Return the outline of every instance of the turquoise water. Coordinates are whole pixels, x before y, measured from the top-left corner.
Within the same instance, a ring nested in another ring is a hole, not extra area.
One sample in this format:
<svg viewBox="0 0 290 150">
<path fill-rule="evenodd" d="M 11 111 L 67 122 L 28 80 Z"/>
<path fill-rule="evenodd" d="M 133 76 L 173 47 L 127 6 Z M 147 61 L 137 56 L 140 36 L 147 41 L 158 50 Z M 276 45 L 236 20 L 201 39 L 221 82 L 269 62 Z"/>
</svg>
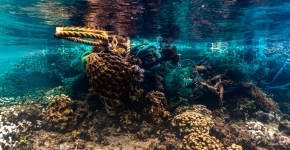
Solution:
<svg viewBox="0 0 290 150">
<path fill-rule="evenodd" d="M 96 120 L 99 111 L 110 120 L 109 124 L 119 132 L 111 135 L 130 132 L 139 138 L 150 139 L 149 132 L 154 137 L 166 136 L 177 137 L 176 141 L 188 140 L 187 131 L 177 130 L 178 119 L 171 119 L 187 109 L 192 109 L 203 115 L 208 115 L 207 111 L 213 111 L 214 122 L 218 124 L 218 117 L 224 126 L 217 126 L 209 132 L 222 141 L 226 147 L 233 143 L 232 139 L 238 138 L 237 143 L 245 149 L 267 148 L 276 149 L 289 149 L 289 133 L 287 123 L 287 118 L 290 114 L 289 100 L 290 96 L 290 53 L 289 44 L 290 22 L 290 3 L 286 0 L 149 0 L 36 0 L 0 0 L 0 106 L 26 106 L 30 108 L 30 104 L 41 104 L 46 110 L 42 116 L 38 116 L 38 121 L 30 121 L 44 126 L 44 131 L 53 131 L 59 134 L 68 134 L 75 137 L 80 129 L 85 130 L 87 126 L 78 126 L 83 122 L 73 121 L 68 121 L 59 126 L 52 117 L 55 110 L 70 116 L 68 118 L 78 119 L 91 125 L 82 116 L 88 115 L 86 111 L 94 112 L 90 116 Z M 223 135 L 225 130 L 234 126 L 240 126 L 245 133 Z M 58 108 L 57 102 L 73 109 L 63 112 L 52 107 Z M 257 135 L 263 126 L 270 130 L 261 138 Z M 82 44 L 79 39 L 68 39 L 79 36 L 88 43 L 94 42 L 99 44 Z M 67 34 L 56 33 L 57 29 L 68 30 L 74 33 Z M 182 108 L 178 106 L 201 104 L 206 106 L 208 110 L 198 105 Z M 29 147 L 23 138 L 19 136 L 17 140 L 22 139 L 22 145 Z M 72 146 L 66 143 L 57 143 L 64 148 Z M 74 124 L 65 130 L 63 124 Z M 211 120 L 207 120 L 210 127 L 214 126 Z M 105 125 L 94 130 L 98 133 Z M 39 129 L 34 126 L 31 133 Z M 144 126 L 152 128 L 145 131 Z M 273 137 L 272 132 L 276 132 L 277 136 Z M 172 145 L 166 149 L 175 149 Z M 133 127 L 128 122 L 135 123 Z M 105 35 L 99 30 L 106 31 Z M 70 102 L 71 99 L 80 101 Z M 199 108 L 205 112 L 198 112 Z M 253 140 L 254 144 L 247 144 Z M 260 129 L 253 130 L 254 126 Z M 132 48 L 130 52 L 125 50 Z M 242 141 L 242 137 L 248 140 Z M 115 126 L 113 119 L 117 122 Z M 79 35 L 72 35 L 79 32 Z"/>
<path fill-rule="evenodd" d="M 1 7 L 0 13 L 3 19 L 0 26 L 1 64 L 2 64 L 0 76 L 2 83 L 6 72 L 10 72 L 13 67 L 13 63 L 17 63 L 23 56 L 30 56 L 36 53 L 42 53 L 46 50 L 50 48 L 54 49 L 62 48 L 67 47 L 65 48 L 75 47 L 75 44 L 68 43 L 55 39 L 53 35 L 55 31 L 55 25 L 84 25 L 78 20 L 76 23 L 72 18 L 83 15 L 82 13 L 77 14 L 75 10 L 82 5 L 86 6 L 84 1 L 69 2 L 55 1 L 56 2 L 46 1 L 18 1 L 1 1 L 0 9 Z"/>
<path fill-rule="evenodd" d="M 201 1 L 161 1 L 158 3 L 141 2 L 136 2 L 132 1 L 131 6 L 120 6 L 120 9 L 129 10 L 128 16 L 128 20 L 122 22 L 122 17 L 109 17 L 118 12 L 117 9 L 103 9 L 99 6 L 94 6 L 94 9 L 88 10 L 89 4 L 85 1 L 57 1 L 53 2 L 45 1 L 3 1 L 1 4 L 1 15 L 3 19 L 1 26 L 1 44 L 4 50 L 10 51 L 8 47 L 3 46 L 20 46 L 17 51 L 36 51 L 39 49 L 44 49 L 48 46 L 59 46 L 62 42 L 53 38 L 54 28 L 57 25 L 69 25 L 78 26 L 89 25 L 92 21 L 84 16 L 96 12 L 102 9 L 103 13 L 95 13 L 95 19 L 100 20 L 97 26 L 105 29 L 122 30 L 133 37 L 149 37 L 154 40 L 157 36 L 167 37 L 176 40 L 188 41 L 186 43 L 203 42 L 207 42 L 236 41 L 245 43 L 238 46 L 246 46 L 253 47 L 264 46 L 267 44 L 274 44 L 286 42 L 289 30 L 288 25 L 289 4 L 285 1 L 267 1 L 263 2 L 254 0 L 240 1 Z M 114 19 L 118 22 L 114 24 L 112 22 Z M 108 8 L 111 6 L 103 6 L 103 8 Z M 123 27 L 123 29 L 116 29 L 119 27 Z M 102 5 L 106 4 L 105 0 Z"/>
</svg>

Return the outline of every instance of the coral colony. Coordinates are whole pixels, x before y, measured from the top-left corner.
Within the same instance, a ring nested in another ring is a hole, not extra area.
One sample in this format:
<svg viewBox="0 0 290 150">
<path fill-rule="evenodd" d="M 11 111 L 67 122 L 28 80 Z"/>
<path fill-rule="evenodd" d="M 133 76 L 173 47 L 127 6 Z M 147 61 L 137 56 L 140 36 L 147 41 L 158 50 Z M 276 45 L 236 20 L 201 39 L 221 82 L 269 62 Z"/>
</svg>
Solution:
<svg viewBox="0 0 290 150">
<path fill-rule="evenodd" d="M 57 26 L 55 36 L 57 38 L 85 44 L 77 48 L 65 49 L 48 49 L 44 52 L 24 57 L 14 65 L 14 70 L 5 74 L 6 80 L 2 86 L 0 104 L 0 149 L 135 149 L 158 150 L 199 150 L 203 149 L 214 150 L 221 150 L 290 149 L 289 103 L 285 103 L 284 99 L 290 98 L 274 90 L 286 90 L 290 83 L 285 83 L 282 77 L 289 72 L 289 60 L 282 52 L 280 58 L 285 58 L 283 62 L 271 62 L 272 57 L 276 58 L 278 54 L 270 50 L 263 55 L 270 60 L 266 63 L 258 57 L 253 58 L 255 63 L 245 62 L 246 54 L 238 50 L 229 52 L 229 48 L 221 43 L 212 43 L 209 51 L 175 45 L 162 38 L 154 42 L 147 40 L 131 39 L 127 36 L 116 35 L 112 32 L 87 27 Z M 279 96 L 280 101 L 273 101 L 273 93 Z M 48 83 L 36 81 L 40 77 L 45 79 Z"/>
</svg>

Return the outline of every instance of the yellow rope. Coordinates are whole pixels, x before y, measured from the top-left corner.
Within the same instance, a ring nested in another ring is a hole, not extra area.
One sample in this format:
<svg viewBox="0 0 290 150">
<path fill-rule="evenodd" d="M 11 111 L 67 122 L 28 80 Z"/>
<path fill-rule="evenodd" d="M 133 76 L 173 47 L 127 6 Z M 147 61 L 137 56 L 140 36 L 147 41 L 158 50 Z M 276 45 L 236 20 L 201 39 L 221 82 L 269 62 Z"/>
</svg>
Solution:
<svg viewBox="0 0 290 150">
<path fill-rule="evenodd" d="M 108 31 L 99 30 L 95 28 L 85 27 L 66 26 L 57 26 L 56 29 L 55 37 L 73 41 L 86 44 L 93 45 L 100 45 L 100 42 L 94 42 L 86 40 L 80 39 L 78 38 L 88 38 L 95 39 L 103 41 L 104 44 L 102 45 L 108 45 Z"/>
<path fill-rule="evenodd" d="M 108 41 L 108 37 L 103 35 L 91 33 L 79 32 L 61 31 L 63 32 L 61 32 L 55 33 L 55 36 L 59 38 L 69 37 L 73 37 L 88 38 L 97 39 L 105 41 Z"/>
<path fill-rule="evenodd" d="M 90 27 L 85 27 L 69 26 L 58 26 L 57 25 L 56 30 L 61 31 L 68 31 L 83 32 L 88 32 L 100 34 L 103 33 L 112 33 L 112 31 L 108 31 L 100 30 L 96 28 Z"/>
<path fill-rule="evenodd" d="M 92 41 L 85 40 L 73 37 L 61 37 L 64 39 L 76 42 L 85 44 L 89 45 L 98 46 L 105 46 L 108 44 L 101 41 L 96 42 Z"/>
</svg>

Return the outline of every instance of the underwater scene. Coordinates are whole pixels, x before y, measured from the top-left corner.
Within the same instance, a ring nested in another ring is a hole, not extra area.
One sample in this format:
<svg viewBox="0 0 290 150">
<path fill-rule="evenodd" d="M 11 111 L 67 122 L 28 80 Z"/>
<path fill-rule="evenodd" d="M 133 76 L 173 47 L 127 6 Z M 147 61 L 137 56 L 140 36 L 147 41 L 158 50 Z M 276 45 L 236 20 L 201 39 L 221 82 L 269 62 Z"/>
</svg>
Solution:
<svg viewBox="0 0 290 150">
<path fill-rule="evenodd" d="M 290 0 L 284 0 L 22 0 L 0 0 L 0 118 L 0 150 L 243 150 L 290 150 Z"/>
</svg>

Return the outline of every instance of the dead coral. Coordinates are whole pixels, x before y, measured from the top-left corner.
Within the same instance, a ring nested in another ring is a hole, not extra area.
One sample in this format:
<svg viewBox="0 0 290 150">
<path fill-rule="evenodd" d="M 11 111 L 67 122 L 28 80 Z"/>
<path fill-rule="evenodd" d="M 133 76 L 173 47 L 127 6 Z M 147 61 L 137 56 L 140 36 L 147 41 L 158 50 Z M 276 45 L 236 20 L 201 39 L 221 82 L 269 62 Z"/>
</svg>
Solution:
<svg viewBox="0 0 290 150">
<path fill-rule="evenodd" d="M 80 102 L 78 106 L 76 101 L 72 101 L 68 96 L 62 94 L 61 96 L 57 95 L 52 97 L 53 101 L 49 107 L 43 112 L 43 124 L 48 130 L 69 131 L 74 129 L 78 123 L 80 123 L 85 117 L 87 112 L 85 111 L 85 107 L 84 103 Z"/>
<path fill-rule="evenodd" d="M 235 116 L 236 118 L 241 117 L 243 119 L 247 120 L 256 108 L 255 103 L 256 102 L 247 98 L 243 98 L 243 97 L 241 98 L 237 98 L 233 99 L 236 101 L 236 107 L 232 110 L 231 115 L 231 116 Z"/>
<path fill-rule="evenodd" d="M 74 141 L 73 146 L 74 149 L 85 149 L 86 148 L 86 144 L 84 140 L 78 139 Z"/>
<path fill-rule="evenodd" d="M 256 117 L 254 118 L 264 123 L 276 122 L 280 122 L 281 121 L 281 117 L 280 115 L 282 114 L 278 113 L 273 112 L 275 111 L 271 111 L 268 113 L 264 112 L 260 110 L 258 111 L 253 114 Z"/>
<path fill-rule="evenodd" d="M 37 121 L 40 121 L 42 117 L 41 115 L 42 110 L 42 106 L 37 104 L 32 104 L 34 105 L 22 105 L 7 107 L 0 107 L 0 111 L 2 118 L 5 122 L 15 122 L 15 120 L 22 120 L 20 121 L 26 120 L 32 122 L 36 129 L 37 123 L 38 125 Z"/>
<path fill-rule="evenodd" d="M 136 137 L 139 139 L 143 139 L 142 140 L 146 139 L 150 137 L 153 137 L 155 135 L 156 131 L 156 128 L 153 127 L 156 127 L 152 124 L 149 124 L 146 122 L 144 120 L 140 126 L 140 127 L 139 131 L 136 133 Z M 155 133 L 154 132 L 155 130 Z"/>
<path fill-rule="evenodd" d="M 169 106 L 165 97 L 165 94 L 161 92 L 157 91 L 151 91 L 146 94 L 146 99 L 147 105 L 143 108 L 143 112 L 144 116 L 148 118 L 148 119 L 156 124 L 161 124 L 166 122 L 169 120 L 171 120 L 171 114 L 169 111 Z"/>
<path fill-rule="evenodd" d="M 158 139 L 159 139 L 160 142 L 156 143 L 151 143 L 150 148 L 150 149 L 155 150 L 178 150 L 178 142 L 179 142 L 177 138 L 176 139 L 176 135 L 171 133 L 165 132 L 161 134 Z"/>
<path fill-rule="evenodd" d="M 278 111 L 279 107 L 277 103 L 273 101 L 270 97 L 266 97 L 268 96 L 259 88 L 258 87 L 251 83 L 241 83 L 240 85 L 247 93 L 251 95 L 254 100 L 255 100 L 256 106 L 263 110 L 267 112 L 272 111 Z"/>
<path fill-rule="evenodd" d="M 122 128 L 126 130 L 131 132 L 134 131 L 138 131 L 140 129 L 141 121 L 142 123 L 141 119 L 141 115 L 133 111 L 128 111 L 126 112 L 120 116 L 120 121 Z"/>
<path fill-rule="evenodd" d="M 285 136 L 279 136 L 278 139 L 278 144 L 280 148 L 281 149 L 285 149 L 285 150 L 290 148 L 290 138 Z"/>
<path fill-rule="evenodd" d="M 254 150 L 256 146 L 256 143 L 250 138 L 248 130 L 244 121 L 240 120 L 241 121 L 230 122 L 226 124 L 222 123 L 216 123 L 218 122 L 222 122 L 216 118 L 215 119 L 215 125 L 211 130 L 211 134 L 220 139 L 224 146 L 230 146 L 234 143 L 237 144 L 242 145 L 244 149 Z"/>
</svg>

